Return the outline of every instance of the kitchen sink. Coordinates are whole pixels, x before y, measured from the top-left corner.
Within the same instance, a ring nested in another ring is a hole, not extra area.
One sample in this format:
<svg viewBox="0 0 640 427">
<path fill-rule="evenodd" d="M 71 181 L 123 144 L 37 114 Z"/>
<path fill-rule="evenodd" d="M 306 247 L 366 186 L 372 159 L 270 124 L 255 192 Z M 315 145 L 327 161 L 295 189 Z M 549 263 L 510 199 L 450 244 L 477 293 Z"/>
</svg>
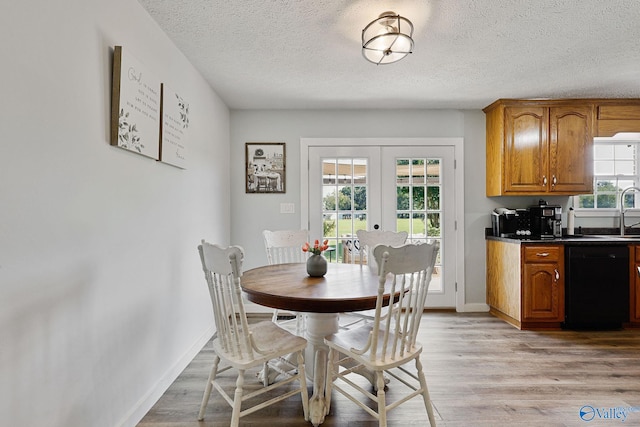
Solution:
<svg viewBox="0 0 640 427">
<path fill-rule="evenodd" d="M 640 235 L 632 234 L 634 235 L 588 235 L 583 237 L 592 238 L 603 239 L 616 240 L 621 239 L 628 240 L 626 239 L 639 240 L 640 242 Z"/>
</svg>

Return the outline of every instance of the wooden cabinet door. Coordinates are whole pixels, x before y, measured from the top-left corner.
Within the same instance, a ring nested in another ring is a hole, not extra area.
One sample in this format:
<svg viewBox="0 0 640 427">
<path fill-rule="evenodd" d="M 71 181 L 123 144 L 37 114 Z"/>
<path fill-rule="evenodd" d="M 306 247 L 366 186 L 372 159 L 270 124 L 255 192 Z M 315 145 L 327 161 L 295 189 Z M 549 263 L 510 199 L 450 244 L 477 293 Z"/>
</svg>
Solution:
<svg viewBox="0 0 640 427">
<path fill-rule="evenodd" d="M 523 321 L 564 321 L 564 303 L 561 297 L 560 268 L 557 262 L 541 262 L 539 263 L 525 263 L 523 267 Z"/>
<path fill-rule="evenodd" d="M 514 192 L 524 192 L 539 193 L 547 191 L 548 185 L 548 109 L 543 107 L 506 107 L 504 128 L 505 136 L 503 178 L 505 193 Z"/>
<path fill-rule="evenodd" d="M 523 259 L 522 270 L 522 314 L 523 322 L 564 322 L 564 266 L 563 247 L 559 245 L 540 246 L 532 245 L 525 245 L 522 252 Z"/>
<path fill-rule="evenodd" d="M 549 160 L 550 164 L 549 175 L 549 192 L 556 192 L 589 193 L 593 192 L 593 106 L 576 106 L 574 107 L 551 107 L 549 113 Z"/>
</svg>

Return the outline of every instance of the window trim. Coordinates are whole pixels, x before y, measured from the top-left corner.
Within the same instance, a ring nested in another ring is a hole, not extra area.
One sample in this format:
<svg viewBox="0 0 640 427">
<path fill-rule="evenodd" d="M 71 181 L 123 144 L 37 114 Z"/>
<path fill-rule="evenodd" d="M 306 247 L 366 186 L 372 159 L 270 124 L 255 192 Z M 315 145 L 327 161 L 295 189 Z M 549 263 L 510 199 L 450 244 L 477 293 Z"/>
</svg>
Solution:
<svg viewBox="0 0 640 427">
<path fill-rule="evenodd" d="M 571 201 L 576 217 L 618 217 L 620 212 L 619 199 L 622 190 L 616 192 L 616 208 L 601 208 L 595 207 L 591 208 L 579 207 L 579 197 L 589 195 L 596 197 L 597 179 L 612 180 L 616 179 L 634 182 L 633 186 L 639 186 L 640 182 L 640 134 L 629 134 L 620 133 L 612 137 L 595 137 L 593 147 L 594 152 L 593 161 L 595 170 L 595 149 L 597 145 L 628 145 L 633 144 L 636 146 L 635 175 L 596 175 L 594 171 L 593 182 L 594 193 L 588 194 L 583 194 L 572 196 Z M 628 210 L 637 210 L 637 208 L 631 208 Z"/>
</svg>

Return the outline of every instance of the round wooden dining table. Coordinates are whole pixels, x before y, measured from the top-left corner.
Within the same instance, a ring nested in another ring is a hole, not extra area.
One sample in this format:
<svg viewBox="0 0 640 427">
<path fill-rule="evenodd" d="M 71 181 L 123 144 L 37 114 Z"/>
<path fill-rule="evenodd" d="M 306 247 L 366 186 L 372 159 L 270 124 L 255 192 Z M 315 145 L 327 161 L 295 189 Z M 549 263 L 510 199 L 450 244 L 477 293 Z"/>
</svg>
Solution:
<svg viewBox="0 0 640 427">
<path fill-rule="evenodd" d="M 378 276 L 367 267 L 355 264 L 330 263 L 325 277 L 311 277 L 307 275 L 305 264 L 297 263 L 264 266 L 245 271 L 241 279 L 241 286 L 248 300 L 257 304 L 278 309 L 307 313 L 307 326 L 304 334 L 308 344 L 305 356 L 305 364 L 313 367 L 313 395 L 309 402 L 310 416 L 313 425 L 317 426 L 323 422 L 326 414 L 325 381 L 327 370 L 327 347 L 324 343 L 324 337 L 337 332 L 339 328 L 339 313 L 375 309 L 379 284 Z M 388 305 L 390 294 L 390 285 L 386 283 L 384 293 L 384 305 Z"/>
</svg>

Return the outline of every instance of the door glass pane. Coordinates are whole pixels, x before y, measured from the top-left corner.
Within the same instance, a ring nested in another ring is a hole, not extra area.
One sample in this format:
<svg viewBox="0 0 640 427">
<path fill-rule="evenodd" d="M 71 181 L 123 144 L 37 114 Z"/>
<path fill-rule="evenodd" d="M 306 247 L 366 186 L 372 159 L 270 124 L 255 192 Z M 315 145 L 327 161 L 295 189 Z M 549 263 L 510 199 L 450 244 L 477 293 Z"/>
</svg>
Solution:
<svg viewBox="0 0 640 427">
<path fill-rule="evenodd" d="M 424 160 L 418 160 L 414 159 L 412 163 L 412 175 L 411 179 L 414 184 L 423 184 L 425 181 L 425 175 L 426 177 L 425 168 L 426 166 Z"/>
<path fill-rule="evenodd" d="M 425 236 L 425 213 L 413 213 L 412 218 L 411 227 L 413 235 L 420 239 L 421 236 Z"/>
<path fill-rule="evenodd" d="M 336 184 L 336 178 L 337 174 L 336 169 L 336 159 L 324 159 L 322 162 L 323 180 L 323 184 Z"/>
<path fill-rule="evenodd" d="M 441 166 L 441 159 L 427 159 L 427 171 L 428 175 L 427 177 L 428 183 L 434 185 L 441 184 L 441 177 L 442 173 Z"/>
<path fill-rule="evenodd" d="M 349 261 L 349 249 L 355 236 L 356 231 L 360 229 L 367 230 L 368 204 L 367 200 L 368 186 L 368 160 L 363 158 L 322 159 L 323 181 L 323 239 L 327 239 L 330 247 L 334 249 L 332 256 L 328 257 L 331 262 Z"/>
<path fill-rule="evenodd" d="M 366 186 L 355 186 L 354 189 L 354 193 L 353 202 L 354 210 L 359 211 L 366 211 L 367 207 L 367 200 L 366 196 L 367 192 L 366 190 Z"/>
<path fill-rule="evenodd" d="M 409 186 L 397 186 L 397 210 L 400 211 L 409 210 L 410 206 L 409 193 Z"/>
<path fill-rule="evenodd" d="M 429 241 L 442 239 L 441 228 L 441 210 L 442 206 L 440 198 L 441 194 L 441 159 L 433 158 L 397 158 L 396 163 L 396 231 L 408 231 L 408 243 L 423 243 Z M 430 291 L 442 291 L 443 284 L 440 279 L 432 280 Z M 435 268 L 439 272 L 441 266 L 440 261 Z"/>
<path fill-rule="evenodd" d="M 424 207 L 425 199 L 425 186 L 414 186 L 412 193 L 412 205 L 414 210 L 424 210 L 425 206 Z"/>
<path fill-rule="evenodd" d="M 338 207 L 340 211 L 350 211 L 352 206 L 351 191 L 351 186 L 339 186 L 338 189 Z"/>
<path fill-rule="evenodd" d="M 440 186 L 429 186 L 427 189 L 427 208 L 431 210 L 440 210 Z"/>
<path fill-rule="evenodd" d="M 431 238 L 441 238 L 441 233 L 440 220 L 441 216 L 439 212 L 431 212 L 427 214 L 427 236 Z"/>
<path fill-rule="evenodd" d="M 323 186 L 323 211 L 331 211 L 335 210 L 337 205 L 336 200 L 336 191 L 335 187 L 331 186 Z"/>
<path fill-rule="evenodd" d="M 397 184 L 404 184 L 409 183 L 409 159 L 399 159 L 396 163 L 396 180 Z"/>
</svg>

